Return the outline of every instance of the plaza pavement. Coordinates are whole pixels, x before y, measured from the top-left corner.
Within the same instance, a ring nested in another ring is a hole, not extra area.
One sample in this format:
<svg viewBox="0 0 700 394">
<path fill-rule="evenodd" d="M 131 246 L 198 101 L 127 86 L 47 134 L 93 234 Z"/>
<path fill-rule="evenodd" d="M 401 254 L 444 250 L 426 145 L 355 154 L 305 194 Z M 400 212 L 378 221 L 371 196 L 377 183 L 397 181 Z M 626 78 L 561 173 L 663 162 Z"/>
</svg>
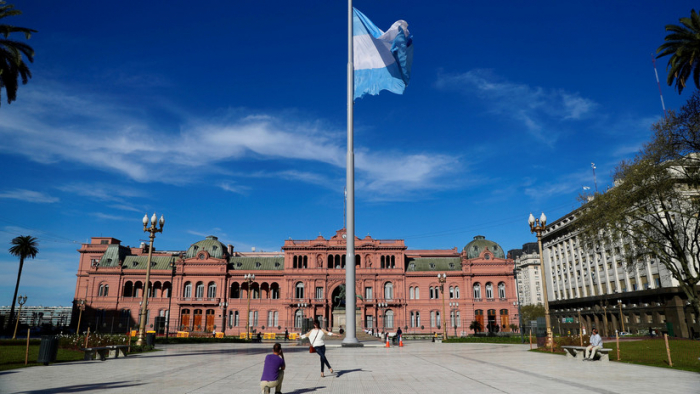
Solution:
<svg viewBox="0 0 700 394">
<path fill-rule="evenodd" d="M 529 345 L 471 344 L 445 344 L 426 341 L 406 342 L 404 347 L 384 348 L 380 342 L 369 341 L 364 348 L 343 348 L 338 341 L 327 341 L 327 356 L 336 373 L 321 379 L 318 354 L 308 354 L 308 347 L 282 343 L 287 364 L 283 386 L 283 393 L 469 393 L 635 393 L 670 393 L 679 394 L 700 393 L 700 374 L 689 372 L 619 363 L 584 362 L 568 360 L 564 356 L 528 352 Z M 110 360 L 63 363 L 0 372 L 0 393 L 197 393 L 260 393 L 259 383 L 265 354 L 269 353 L 272 344 L 220 344 L 157 345 L 161 351 Z"/>
</svg>

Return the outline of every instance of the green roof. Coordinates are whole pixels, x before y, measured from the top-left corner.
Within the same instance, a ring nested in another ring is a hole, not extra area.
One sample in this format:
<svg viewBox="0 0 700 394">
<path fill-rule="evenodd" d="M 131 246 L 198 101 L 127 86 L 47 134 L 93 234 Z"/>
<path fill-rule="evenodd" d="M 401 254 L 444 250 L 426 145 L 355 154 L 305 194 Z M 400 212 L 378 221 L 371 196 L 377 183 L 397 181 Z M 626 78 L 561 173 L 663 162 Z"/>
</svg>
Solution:
<svg viewBox="0 0 700 394">
<path fill-rule="evenodd" d="M 284 256 L 264 257 L 246 257 L 238 256 L 229 258 L 232 269 L 237 270 L 284 270 Z"/>
<path fill-rule="evenodd" d="M 206 239 L 195 243 L 190 246 L 186 253 L 185 259 L 187 259 L 196 257 L 197 253 L 201 251 L 207 251 L 212 258 L 222 259 L 227 253 L 227 249 L 225 245 L 219 241 L 217 237 L 213 236 L 207 236 Z"/>
<path fill-rule="evenodd" d="M 144 256 L 127 256 L 124 260 L 123 269 L 146 269 L 147 265 L 148 255 Z M 170 269 L 170 263 L 175 260 L 175 256 L 152 256 L 151 263 L 152 263 L 151 270 L 165 270 Z"/>
<path fill-rule="evenodd" d="M 461 271 L 461 259 L 458 257 L 438 257 L 434 258 L 407 258 L 407 272 L 426 271 Z"/>
<path fill-rule="evenodd" d="M 467 253 L 467 258 L 470 259 L 477 258 L 486 248 L 492 253 L 494 258 L 505 259 L 505 254 L 502 248 L 498 243 L 485 239 L 485 237 L 480 235 L 474 236 L 474 240 L 467 244 L 464 249 Z"/>
<path fill-rule="evenodd" d="M 114 267 L 118 266 L 120 261 L 124 260 L 126 256 L 129 251 L 128 249 L 117 244 L 113 244 L 108 246 L 99 263 L 99 267 Z"/>
</svg>

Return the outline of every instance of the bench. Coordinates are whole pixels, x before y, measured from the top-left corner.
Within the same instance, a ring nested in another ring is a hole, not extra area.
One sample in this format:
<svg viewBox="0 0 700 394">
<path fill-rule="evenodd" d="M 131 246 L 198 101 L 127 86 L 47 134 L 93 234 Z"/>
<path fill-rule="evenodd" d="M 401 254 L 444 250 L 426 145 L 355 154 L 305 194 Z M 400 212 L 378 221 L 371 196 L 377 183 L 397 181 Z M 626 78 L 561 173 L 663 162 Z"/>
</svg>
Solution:
<svg viewBox="0 0 700 394">
<path fill-rule="evenodd" d="M 125 357 L 127 356 L 128 345 L 113 345 L 109 346 L 100 347 L 84 348 L 79 349 L 84 352 L 84 360 L 95 360 L 98 355 L 102 362 L 107 358 L 118 358 L 120 353 Z"/>
<path fill-rule="evenodd" d="M 584 360 L 586 346 L 562 346 L 562 348 L 565 352 L 566 357 L 573 359 Z M 597 356 L 599 360 L 603 362 L 609 362 L 609 353 L 613 350 L 608 348 L 599 348 L 596 352 L 593 357 L 594 361 Z"/>
</svg>

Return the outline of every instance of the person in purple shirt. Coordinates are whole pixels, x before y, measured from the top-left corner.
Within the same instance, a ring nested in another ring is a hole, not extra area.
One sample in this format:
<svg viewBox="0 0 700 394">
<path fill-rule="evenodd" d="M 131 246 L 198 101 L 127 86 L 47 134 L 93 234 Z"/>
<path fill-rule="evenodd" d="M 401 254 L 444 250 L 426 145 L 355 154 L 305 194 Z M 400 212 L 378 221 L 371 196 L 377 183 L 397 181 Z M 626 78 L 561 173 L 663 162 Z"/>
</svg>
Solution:
<svg viewBox="0 0 700 394">
<path fill-rule="evenodd" d="M 275 343 L 273 346 L 273 354 L 266 355 L 260 385 L 263 394 L 270 394 L 270 388 L 275 388 L 275 394 L 281 394 L 283 377 L 284 377 L 285 362 L 281 344 Z"/>
</svg>

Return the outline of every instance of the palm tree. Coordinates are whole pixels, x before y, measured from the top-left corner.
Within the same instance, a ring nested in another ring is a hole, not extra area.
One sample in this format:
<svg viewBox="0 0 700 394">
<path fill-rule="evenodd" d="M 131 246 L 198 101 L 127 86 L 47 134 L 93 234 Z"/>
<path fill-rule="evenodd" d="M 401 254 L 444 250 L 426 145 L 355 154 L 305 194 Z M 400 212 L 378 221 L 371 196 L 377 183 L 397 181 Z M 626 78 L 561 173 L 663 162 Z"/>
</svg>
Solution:
<svg viewBox="0 0 700 394">
<path fill-rule="evenodd" d="M 30 39 L 31 33 L 36 32 L 36 30 L 8 25 L 0 24 L 0 94 L 1 96 L 3 86 L 6 92 L 8 104 L 16 100 L 16 96 L 18 88 L 18 79 L 21 78 L 23 84 L 26 84 L 28 80 L 32 76 L 30 71 L 22 56 L 26 57 L 29 62 L 33 62 L 34 51 L 29 45 L 15 40 L 9 39 L 10 33 L 23 33 L 26 39 Z M 0 19 L 12 16 L 20 15 L 22 12 L 14 9 L 14 5 L 8 5 L 5 1 L 0 0 Z"/>
<path fill-rule="evenodd" d="M 664 29 L 670 33 L 665 38 L 665 43 L 657 49 L 658 58 L 669 55 L 671 55 L 667 65 L 668 76 L 666 81 L 670 87 L 675 80 L 676 88 L 680 94 L 685 86 L 687 80 L 691 74 L 697 88 L 700 88 L 700 16 L 692 9 L 690 18 L 682 18 L 679 20 L 682 26 L 676 25 L 667 25 Z"/>
<path fill-rule="evenodd" d="M 30 257 L 34 259 L 38 252 L 37 245 L 38 247 L 37 239 L 31 236 L 18 236 L 11 241 L 12 246 L 9 250 L 10 254 L 20 258 L 19 270 L 15 289 L 8 323 L 8 327 L 10 327 L 14 316 L 15 303 L 16 301 L 23 266 L 25 258 Z"/>
</svg>

